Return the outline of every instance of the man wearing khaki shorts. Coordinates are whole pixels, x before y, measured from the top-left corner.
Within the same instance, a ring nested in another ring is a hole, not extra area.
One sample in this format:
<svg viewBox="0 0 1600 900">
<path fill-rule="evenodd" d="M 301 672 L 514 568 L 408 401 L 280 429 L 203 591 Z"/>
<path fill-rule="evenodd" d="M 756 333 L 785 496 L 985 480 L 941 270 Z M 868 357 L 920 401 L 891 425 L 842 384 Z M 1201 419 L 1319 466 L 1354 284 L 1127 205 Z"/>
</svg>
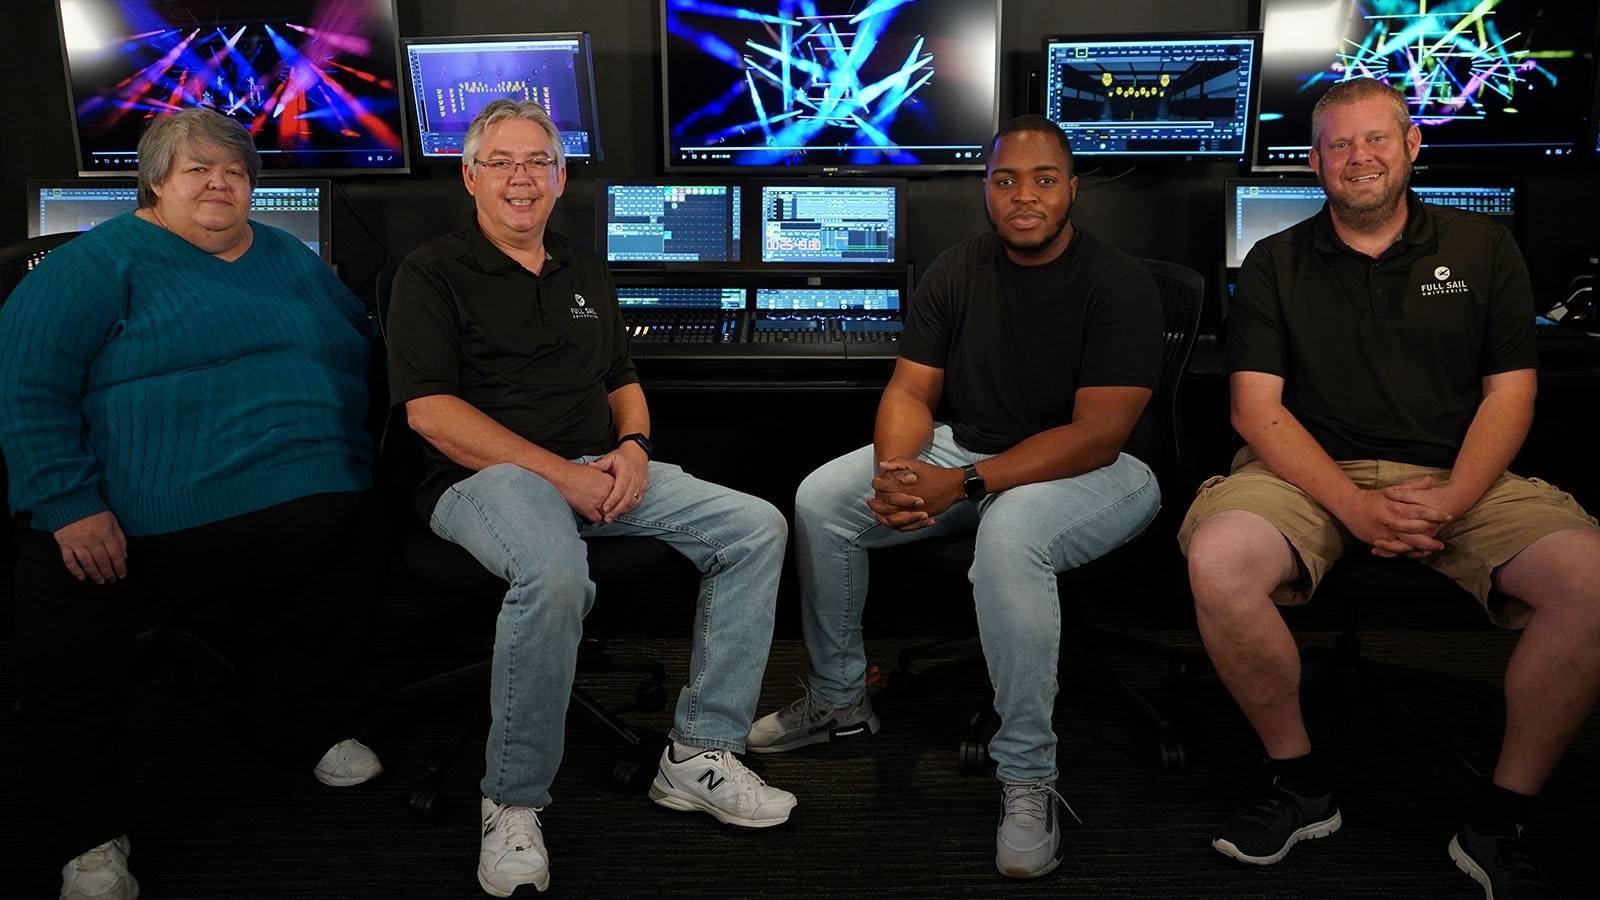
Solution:
<svg viewBox="0 0 1600 900">
<path fill-rule="evenodd" d="M 1421 139 L 1402 95 L 1381 82 L 1357 78 L 1332 87 L 1313 109 L 1310 161 L 1329 200 L 1320 214 L 1257 243 L 1245 259 L 1229 319 L 1227 351 L 1233 425 L 1246 442 L 1228 475 L 1204 483 L 1180 530 L 1201 636 L 1222 680 L 1264 743 L 1273 777 L 1263 797 L 1219 827 L 1212 846 L 1239 861 L 1267 866 L 1282 859 L 1296 842 L 1332 834 L 1342 823 L 1330 783 L 1311 747 L 1300 709 L 1298 647 L 1274 604 L 1305 602 L 1335 559 L 1353 551 L 1412 558 L 1441 571 L 1479 599 L 1495 623 L 1522 631 L 1506 672 L 1506 729 L 1497 765 L 1449 845 L 1451 859 L 1483 887 L 1487 900 L 1557 896 L 1533 860 L 1522 826 L 1538 793 L 1600 694 L 1600 529 L 1569 494 L 1506 470 L 1529 432 L 1537 384 L 1531 286 L 1521 257 L 1506 229 L 1480 215 L 1424 205 L 1407 188 Z"/>
</svg>

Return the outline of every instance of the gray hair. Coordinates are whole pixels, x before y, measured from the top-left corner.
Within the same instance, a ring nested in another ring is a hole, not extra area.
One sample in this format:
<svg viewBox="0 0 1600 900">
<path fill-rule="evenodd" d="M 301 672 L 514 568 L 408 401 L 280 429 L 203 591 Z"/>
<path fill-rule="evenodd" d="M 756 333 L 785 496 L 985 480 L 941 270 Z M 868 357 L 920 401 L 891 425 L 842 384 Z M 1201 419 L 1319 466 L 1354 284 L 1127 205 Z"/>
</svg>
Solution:
<svg viewBox="0 0 1600 900">
<path fill-rule="evenodd" d="M 1331 106 L 1353 104 L 1372 99 L 1379 99 L 1385 101 L 1404 135 L 1413 124 L 1405 96 L 1401 91 L 1385 82 L 1371 77 L 1361 77 L 1338 82 L 1320 97 L 1311 111 L 1311 147 L 1320 147 L 1323 113 Z"/>
<path fill-rule="evenodd" d="M 564 150 L 559 130 L 545 109 L 539 103 L 530 100 L 516 101 L 502 97 L 487 104 L 474 118 L 467 131 L 463 148 L 463 158 L 466 163 L 475 167 L 478 161 L 477 153 L 485 133 L 489 127 L 511 118 L 518 118 L 530 121 L 541 127 L 551 139 L 557 168 L 565 168 Z"/>
<path fill-rule="evenodd" d="M 209 108 L 195 107 L 155 119 L 142 135 L 137 147 L 138 161 L 137 204 L 139 208 L 154 207 L 158 201 L 153 187 L 164 184 L 180 151 L 187 152 L 203 162 L 214 163 L 236 158 L 246 168 L 252 190 L 257 186 L 262 161 L 250 135 L 239 122 Z M 215 159 L 206 157 L 208 149 L 221 150 L 221 155 Z"/>
</svg>

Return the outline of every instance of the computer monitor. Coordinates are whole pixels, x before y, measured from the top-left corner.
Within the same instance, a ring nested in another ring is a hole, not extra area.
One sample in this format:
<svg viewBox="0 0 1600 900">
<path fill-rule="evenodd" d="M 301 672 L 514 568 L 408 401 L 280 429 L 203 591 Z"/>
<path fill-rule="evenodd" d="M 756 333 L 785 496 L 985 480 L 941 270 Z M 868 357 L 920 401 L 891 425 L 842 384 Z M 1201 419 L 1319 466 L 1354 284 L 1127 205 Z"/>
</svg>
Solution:
<svg viewBox="0 0 1600 900">
<path fill-rule="evenodd" d="M 736 265 L 742 262 L 743 225 L 742 192 L 741 185 L 687 180 L 597 181 L 599 241 L 607 260 L 616 267 L 677 268 Z"/>
<path fill-rule="evenodd" d="M 617 288 L 618 304 L 625 309 L 699 309 L 740 311 L 746 308 L 746 289 L 742 287 L 712 286 L 702 286 L 624 285 Z"/>
<path fill-rule="evenodd" d="M 1135 160 L 1167 157 L 1246 161 L 1255 105 L 1260 34 L 1247 32 L 1232 33 L 1081 36 L 1060 34 L 1043 38 L 1043 114 L 1060 124 L 1071 138 L 1076 157 L 1125 157 Z"/>
<path fill-rule="evenodd" d="M 110 218 L 137 208 L 137 190 L 134 182 L 122 179 L 97 179 L 28 180 L 26 187 L 28 236 L 87 230 Z M 250 218 L 283 229 L 301 240 L 326 262 L 332 263 L 331 220 L 332 185 L 327 179 L 297 179 L 279 178 L 260 182 L 252 194 Z"/>
<path fill-rule="evenodd" d="M 254 136 L 265 172 L 327 175 L 408 171 L 401 95 L 395 0 L 103 0 L 58 0 L 57 7 L 80 174 L 128 173 L 137 169 L 137 143 L 151 119 L 192 107 L 208 107 L 236 119 Z"/>
<path fill-rule="evenodd" d="M 999 121 L 1000 0 L 731 0 L 722 4 L 695 0 L 661 0 L 661 46 L 665 163 L 666 170 L 896 173 L 983 169 L 987 146 Z"/>
<path fill-rule="evenodd" d="M 438 37 L 408 37 L 402 39 L 422 156 L 426 158 L 453 158 L 461 155 L 468 126 L 485 105 L 496 99 L 533 100 L 544 106 L 561 133 L 564 154 L 567 162 L 598 162 L 602 160 L 589 34 L 581 32 L 567 33 Z"/>
<path fill-rule="evenodd" d="M 1237 269 L 1257 241 L 1315 215 L 1323 206 L 1325 194 L 1315 181 L 1260 178 L 1233 178 L 1226 181 L 1224 210 L 1224 268 Z M 1461 183 L 1412 184 L 1412 188 L 1425 202 L 1484 213 L 1502 223 L 1518 238 L 1521 233 L 1521 193 L 1515 184 Z"/>
<path fill-rule="evenodd" d="M 901 247 L 904 181 L 871 182 L 822 180 L 802 183 L 768 184 L 761 185 L 761 262 L 765 264 L 794 265 L 845 265 L 884 266 L 905 262 Z"/>
<path fill-rule="evenodd" d="M 1429 0 L 1262 0 L 1262 86 L 1253 167 L 1257 171 L 1304 170 L 1307 165 L 1311 109 L 1335 82 L 1364 75 L 1382 79 L 1403 91 L 1422 135 L 1420 168 L 1565 165 L 1579 158 L 1587 141 L 1591 91 L 1594 76 L 1597 3 L 1566 0 L 1505 0 L 1499 3 Z"/>
</svg>

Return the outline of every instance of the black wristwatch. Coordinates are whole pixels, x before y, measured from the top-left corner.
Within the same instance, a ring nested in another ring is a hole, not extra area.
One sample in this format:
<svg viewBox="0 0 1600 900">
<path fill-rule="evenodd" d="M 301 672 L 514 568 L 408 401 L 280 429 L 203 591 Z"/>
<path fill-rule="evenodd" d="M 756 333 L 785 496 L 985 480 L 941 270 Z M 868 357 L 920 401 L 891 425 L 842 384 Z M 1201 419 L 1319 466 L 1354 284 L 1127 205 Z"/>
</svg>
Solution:
<svg viewBox="0 0 1600 900">
<path fill-rule="evenodd" d="M 644 451 L 648 459 L 653 457 L 654 448 L 653 443 L 649 437 L 642 433 L 636 432 L 623 435 L 617 439 L 613 449 L 620 447 L 623 444 L 630 441 L 637 443 Z"/>
<path fill-rule="evenodd" d="M 966 500 L 974 504 L 981 502 L 987 494 L 985 481 L 978 471 L 975 464 L 967 464 L 962 467 L 964 474 L 963 488 Z"/>
</svg>

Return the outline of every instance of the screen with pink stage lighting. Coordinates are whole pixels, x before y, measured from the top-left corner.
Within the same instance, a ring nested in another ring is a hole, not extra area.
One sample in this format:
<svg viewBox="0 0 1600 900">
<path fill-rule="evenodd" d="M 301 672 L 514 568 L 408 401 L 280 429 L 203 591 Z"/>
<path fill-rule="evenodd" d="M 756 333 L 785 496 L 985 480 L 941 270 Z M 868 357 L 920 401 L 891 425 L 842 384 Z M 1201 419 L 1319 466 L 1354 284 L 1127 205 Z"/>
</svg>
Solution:
<svg viewBox="0 0 1600 900">
<path fill-rule="evenodd" d="M 84 175 L 126 173 L 137 169 L 137 141 L 151 119 L 189 107 L 206 106 L 236 119 L 254 135 L 266 176 L 275 172 L 327 175 L 408 171 L 402 96 L 394 0 L 81 0 L 57 0 L 80 172 Z"/>
</svg>

